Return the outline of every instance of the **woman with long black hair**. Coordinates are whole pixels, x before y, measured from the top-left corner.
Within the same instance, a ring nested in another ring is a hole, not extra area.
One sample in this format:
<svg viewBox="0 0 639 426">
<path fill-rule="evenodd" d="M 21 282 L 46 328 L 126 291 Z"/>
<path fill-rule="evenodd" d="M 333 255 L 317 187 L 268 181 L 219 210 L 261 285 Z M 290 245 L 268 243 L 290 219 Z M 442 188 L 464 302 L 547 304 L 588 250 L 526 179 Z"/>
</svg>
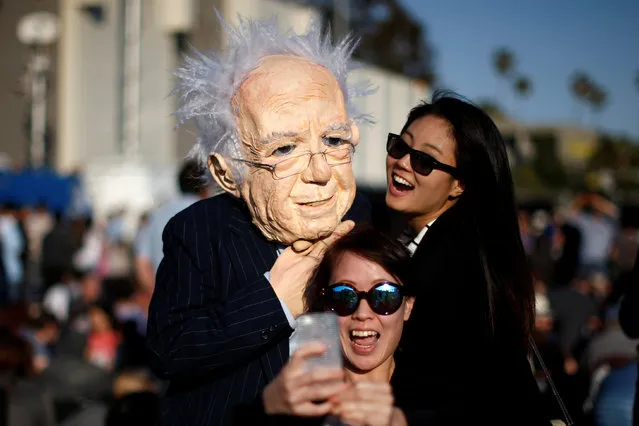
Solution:
<svg viewBox="0 0 639 426">
<path fill-rule="evenodd" d="M 398 354 L 393 384 L 397 401 L 401 401 L 409 424 L 467 425 L 471 424 L 532 425 L 549 424 L 548 418 L 541 411 L 540 393 L 529 364 L 529 339 L 534 322 L 534 292 L 531 274 L 519 233 L 513 184 L 505 146 L 497 127 L 482 110 L 455 95 L 439 91 L 431 100 L 412 109 L 400 134 L 389 134 L 387 142 L 387 205 L 406 220 L 407 232 L 401 237 L 412 252 L 412 269 L 418 292 L 413 313 L 406 325 Z"/>
</svg>

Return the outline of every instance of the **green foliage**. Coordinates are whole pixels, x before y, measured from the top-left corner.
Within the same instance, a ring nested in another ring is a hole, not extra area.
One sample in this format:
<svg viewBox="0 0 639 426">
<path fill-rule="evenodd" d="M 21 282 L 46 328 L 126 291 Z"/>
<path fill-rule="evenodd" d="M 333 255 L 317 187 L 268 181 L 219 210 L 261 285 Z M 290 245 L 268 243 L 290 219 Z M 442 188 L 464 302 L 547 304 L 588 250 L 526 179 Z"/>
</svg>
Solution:
<svg viewBox="0 0 639 426">
<path fill-rule="evenodd" d="M 569 88 L 572 95 L 581 103 L 588 106 L 595 112 L 599 112 L 607 106 L 608 102 L 608 93 L 606 89 L 591 78 L 585 71 L 577 70 L 569 77 Z"/>
<path fill-rule="evenodd" d="M 505 112 L 503 106 L 496 101 L 492 99 L 480 99 L 475 102 L 477 106 L 486 112 L 489 116 L 493 117 L 505 117 Z"/>
<path fill-rule="evenodd" d="M 588 161 L 587 170 L 590 172 L 594 172 L 607 169 L 613 171 L 617 189 L 621 194 L 635 193 L 639 188 L 639 143 L 628 138 L 607 134 L 601 134 L 599 140 L 599 146 Z"/>
<path fill-rule="evenodd" d="M 514 52 L 510 48 L 504 47 L 499 47 L 493 54 L 493 65 L 496 71 L 500 76 L 505 77 L 510 75 L 514 69 L 516 60 Z"/>
<path fill-rule="evenodd" d="M 532 141 L 535 147 L 535 156 L 533 160 L 533 166 L 537 174 L 544 185 L 550 188 L 564 188 L 568 182 L 568 177 L 563 164 L 560 159 L 557 152 L 557 138 L 552 134 L 542 134 L 532 134 Z"/>
<path fill-rule="evenodd" d="M 597 148 L 588 161 L 588 170 L 612 169 L 617 171 L 626 169 L 639 167 L 639 143 L 626 137 L 622 137 L 609 134 L 600 134 Z"/>
<path fill-rule="evenodd" d="M 335 32 L 346 30 L 360 37 L 360 42 L 354 54 L 357 59 L 431 84 L 436 80 L 434 65 L 434 50 L 428 40 L 426 27 L 406 11 L 399 0 L 352 0 L 337 3 L 333 0 L 294 0 L 295 3 L 310 5 L 321 11 L 325 26 L 330 27 L 334 36 L 344 36 Z M 336 27 L 335 22 L 342 22 L 343 28 Z M 280 0 L 292 2 L 293 0 Z"/>
<path fill-rule="evenodd" d="M 516 188 L 530 191 L 541 190 L 546 188 L 536 171 L 533 164 L 521 162 L 516 164 L 512 168 L 512 174 L 514 183 Z"/>
<path fill-rule="evenodd" d="M 618 149 L 615 140 L 608 136 L 604 135 L 600 137 L 597 148 L 588 160 L 587 167 L 587 171 L 593 171 L 605 169 L 614 169 L 618 166 L 619 156 Z"/>
<path fill-rule="evenodd" d="M 514 88 L 515 92 L 519 97 L 524 98 L 528 97 L 532 91 L 532 84 L 531 79 L 525 76 L 518 76 L 514 83 Z"/>
</svg>

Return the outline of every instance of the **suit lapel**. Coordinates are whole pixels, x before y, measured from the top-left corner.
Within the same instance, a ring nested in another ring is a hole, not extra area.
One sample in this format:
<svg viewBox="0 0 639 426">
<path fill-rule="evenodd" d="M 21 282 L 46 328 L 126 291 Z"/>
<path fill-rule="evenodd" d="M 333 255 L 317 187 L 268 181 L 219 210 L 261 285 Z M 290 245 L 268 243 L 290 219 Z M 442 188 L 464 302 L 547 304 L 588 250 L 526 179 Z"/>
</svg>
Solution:
<svg viewBox="0 0 639 426">
<path fill-rule="evenodd" d="M 235 281 L 243 286 L 254 282 L 271 269 L 278 255 L 276 244 L 265 239 L 256 227 L 252 224 L 250 214 L 244 205 L 238 202 L 233 202 L 229 211 L 227 231 L 228 250 L 232 271 L 235 275 Z M 279 340 L 277 344 L 267 350 L 265 354 L 261 356 L 261 362 L 267 382 L 271 381 L 280 371 L 289 356 L 289 339 L 285 337 Z"/>
<path fill-rule="evenodd" d="M 437 252 L 436 246 L 437 247 L 450 237 L 450 232 L 458 230 L 461 226 L 463 219 L 459 212 L 460 212 L 458 205 L 455 205 L 439 216 L 426 233 L 417 248 L 413 257 L 416 261 L 413 263 L 420 264 L 419 260 L 424 256 L 428 255 L 432 258 L 432 254 Z"/>
</svg>

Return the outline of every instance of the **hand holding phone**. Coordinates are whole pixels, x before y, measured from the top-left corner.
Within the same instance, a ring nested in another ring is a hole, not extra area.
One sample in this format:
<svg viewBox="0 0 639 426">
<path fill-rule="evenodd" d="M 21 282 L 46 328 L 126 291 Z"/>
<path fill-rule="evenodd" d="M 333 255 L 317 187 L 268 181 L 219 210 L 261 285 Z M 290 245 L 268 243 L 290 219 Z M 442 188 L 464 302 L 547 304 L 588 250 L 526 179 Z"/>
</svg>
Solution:
<svg viewBox="0 0 639 426">
<path fill-rule="evenodd" d="M 297 318 L 297 324 L 291 340 L 291 357 L 277 377 L 266 387 L 263 396 L 264 407 L 267 414 L 281 414 L 305 417 L 322 416 L 328 414 L 334 405 L 329 399 L 342 392 L 348 387 L 344 374 L 341 347 L 338 334 L 339 328 L 337 316 L 331 312 L 304 314 Z M 332 420 L 327 419 L 326 425 L 338 424 L 331 415 Z"/>
</svg>

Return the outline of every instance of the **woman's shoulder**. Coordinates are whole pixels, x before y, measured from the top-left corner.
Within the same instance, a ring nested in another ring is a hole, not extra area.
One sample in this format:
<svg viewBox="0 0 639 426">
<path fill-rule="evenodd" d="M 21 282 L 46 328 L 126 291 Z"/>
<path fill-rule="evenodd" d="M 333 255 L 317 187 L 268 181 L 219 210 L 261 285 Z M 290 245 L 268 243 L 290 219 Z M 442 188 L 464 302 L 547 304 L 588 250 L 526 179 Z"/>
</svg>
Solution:
<svg viewBox="0 0 639 426">
<path fill-rule="evenodd" d="M 477 239 L 474 230 L 463 221 L 458 223 L 447 221 L 440 221 L 441 218 L 436 220 L 429 229 L 420 243 L 413 257 L 415 265 L 428 265 L 435 268 L 447 266 L 451 263 L 461 264 L 460 262 L 472 269 L 472 265 L 479 262 L 479 254 Z"/>
</svg>

